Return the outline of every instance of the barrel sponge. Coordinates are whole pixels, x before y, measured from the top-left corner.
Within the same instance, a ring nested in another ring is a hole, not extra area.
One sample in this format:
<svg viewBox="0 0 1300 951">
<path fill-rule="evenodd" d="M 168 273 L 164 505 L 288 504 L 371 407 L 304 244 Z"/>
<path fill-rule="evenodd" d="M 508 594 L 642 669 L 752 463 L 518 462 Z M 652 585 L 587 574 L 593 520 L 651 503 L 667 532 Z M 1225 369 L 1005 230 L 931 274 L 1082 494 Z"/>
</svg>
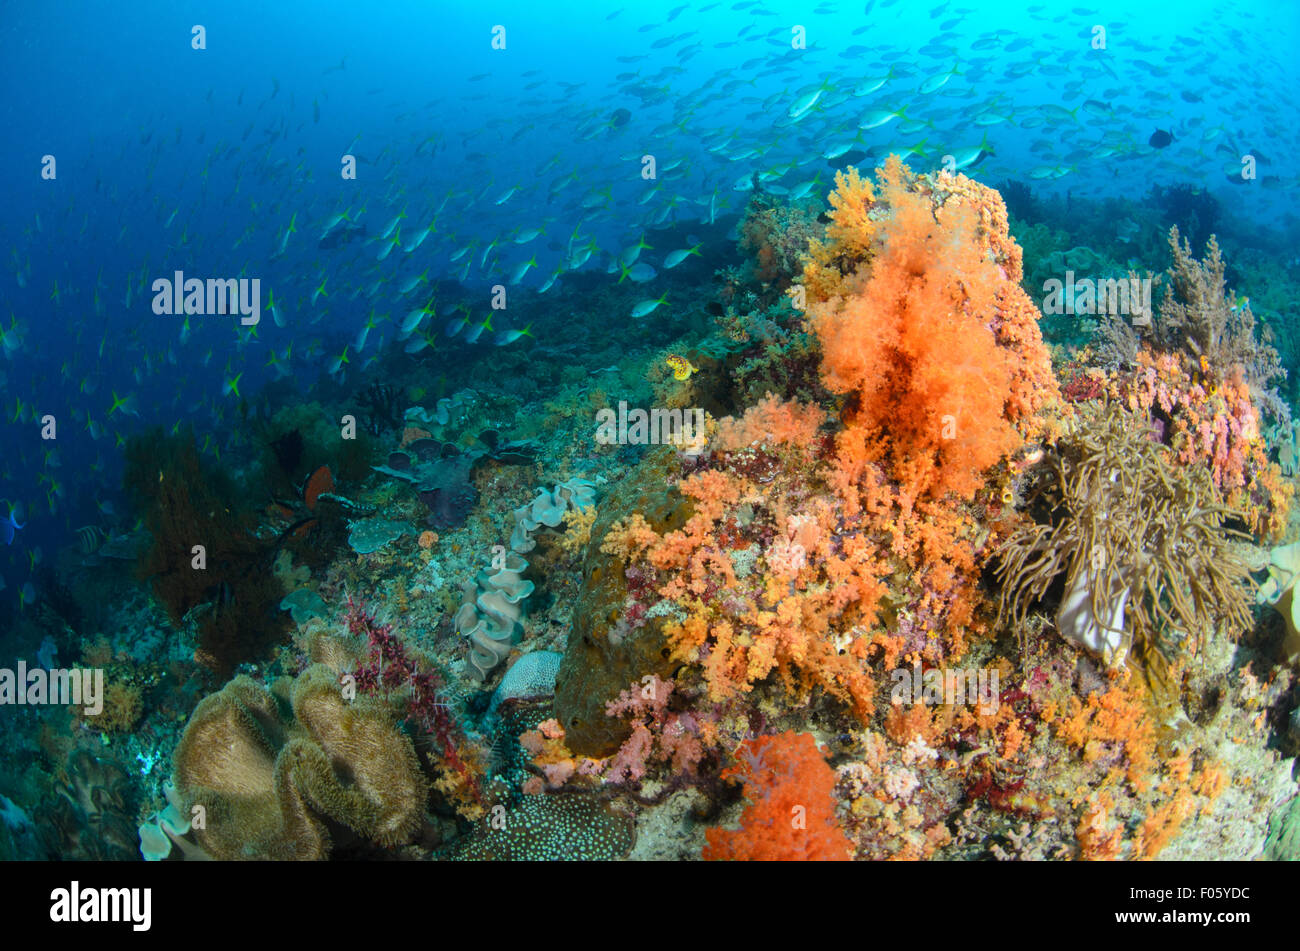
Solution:
<svg viewBox="0 0 1300 951">
<path fill-rule="evenodd" d="M 330 669 L 316 664 L 299 676 L 292 689 L 293 716 L 313 740 L 295 751 L 294 777 L 310 802 L 320 811 L 386 847 L 407 842 L 420 825 L 428 790 L 410 739 L 398 729 L 381 705 L 369 699 L 345 702 Z"/>
<path fill-rule="evenodd" d="M 603 550 L 604 539 L 616 523 L 639 514 L 660 535 L 681 529 L 693 513 L 693 504 L 673 486 L 673 475 L 681 471 L 675 454 L 669 446 L 646 455 L 636 467 L 607 492 L 593 527 L 583 563 L 583 579 L 572 609 L 573 625 L 556 678 L 555 713 L 566 732 L 565 742 L 572 751 L 590 757 L 606 757 L 616 752 L 632 731 L 627 719 L 607 716 L 606 708 L 632 683 L 639 683 L 647 674 L 669 680 L 676 666 L 664 634 L 664 616 L 646 617 L 640 626 L 629 623 L 626 612 L 635 599 L 629 585 L 628 570 L 632 563 L 627 554 Z"/>
<path fill-rule="evenodd" d="M 201 827 L 197 822 L 193 831 L 203 849 L 216 859 L 324 859 L 332 846 L 324 819 L 340 823 L 387 847 L 407 840 L 421 821 L 426 789 L 412 745 L 382 706 L 369 700 L 344 702 L 332 672 L 324 665 L 313 665 L 291 684 L 287 704 L 249 677 L 239 676 L 217 694 L 205 698 L 194 711 L 173 757 L 176 786 L 187 805 L 202 804 L 207 815 Z"/>
<path fill-rule="evenodd" d="M 203 849 L 217 859 L 322 859 L 328 854 L 329 840 L 323 824 L 311 815 L 278 756 L 289 735 L 273 696 L 263 687 L 242 674 L 219 692 L 202 700 L 194 711 L 173 755 L 175 785 L 189 806 L 202 805 L 205 814 L 203 823 L 196 823 L 193 831 Z"/>
</svg>

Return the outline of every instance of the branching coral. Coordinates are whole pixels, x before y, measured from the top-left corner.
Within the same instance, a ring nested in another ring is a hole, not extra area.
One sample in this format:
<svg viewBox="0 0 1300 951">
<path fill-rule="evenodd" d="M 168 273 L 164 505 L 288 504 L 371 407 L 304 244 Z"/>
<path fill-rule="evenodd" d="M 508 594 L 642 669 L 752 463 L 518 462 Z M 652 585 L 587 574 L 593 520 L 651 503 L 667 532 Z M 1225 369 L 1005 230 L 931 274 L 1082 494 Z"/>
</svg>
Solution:
<svg viewBox="0 0 1300 951">
<path fill-rule="evenodd" d="M 1239 535 L 1222 524 L 1232 513 L 1217 502 L 1213 485 L 1205 469 L 1172 470 L 1167 452 L 1134 418 L 1112 403 L 1058 444 L 1045 458 L 1046 474 L 1031 502 L 1044 521 L 1018 529 L 1004 545 L 998 573 L 1003 582 L 1001 613 L 1020 622 L 1058 576 L 1066 575 L 1066 592 L 1057 616 L 1059 633 L 1101 656 L 1110 665 L 1121 666 L 1133 642 L 1173 649 L 1205 642 L 1221 623 L 1234 635 L 1249 627 L 1252 616 L 1247 567 L 1234 550 L 1230 538 Z"/>
<path fill-rule="evenodd" d="M 1238 305 L 1225 289 L 1225 266 L 1216 238 L 1211 236 L 1206 245 L 1206 255 L 1203 261 L 1196 261 L 1187 242 L 1181 242 L 1177 226 L 1171 228 L 1169 240 L 1174 262 L 1168 274 L 1169 288 L 1153 327 L 1156 346 L 1166 352 L 1184 351 L 1196 361 L 1204 356 L 1213 370 L 1225 375 L 1240 366 L 1254 386 L 1265 387 L 1275 378 L 1284 375 L 1276 350 L 1256 339 L 1254 317 L 1247 302 Z"/>
</svg>

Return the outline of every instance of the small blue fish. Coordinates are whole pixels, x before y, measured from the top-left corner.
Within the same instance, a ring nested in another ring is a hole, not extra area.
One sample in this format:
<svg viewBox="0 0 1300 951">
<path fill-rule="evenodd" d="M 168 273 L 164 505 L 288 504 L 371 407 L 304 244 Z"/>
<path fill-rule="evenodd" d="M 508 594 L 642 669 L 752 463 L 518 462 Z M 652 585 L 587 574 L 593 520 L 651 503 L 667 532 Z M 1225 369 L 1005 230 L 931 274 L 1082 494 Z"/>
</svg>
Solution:
<svg viewBox="0 0 1300 951">
<path fill-rule="evenodd" d="M 5 545 L 12 545 L 17 531 L 23 529 L 27 523 L 19 524 L 16 517 L 18 507 L 10 503 L 9 510 L 3 521 L 0 521 L 0 537 L 3 537 Z"/>
</svg>

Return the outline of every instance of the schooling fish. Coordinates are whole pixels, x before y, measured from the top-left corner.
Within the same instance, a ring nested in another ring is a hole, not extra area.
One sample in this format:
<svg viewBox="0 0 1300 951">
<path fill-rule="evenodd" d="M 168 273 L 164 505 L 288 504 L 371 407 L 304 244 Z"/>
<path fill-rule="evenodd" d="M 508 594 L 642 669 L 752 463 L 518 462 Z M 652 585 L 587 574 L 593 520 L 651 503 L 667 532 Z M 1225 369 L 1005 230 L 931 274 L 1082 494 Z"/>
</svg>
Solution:
<svg viewBox="0 0 1300 951">
<path fill-rule="evenodd" d="M 637 303 L 633 308 L 630 315 L 634 318 L 639 318 L 647 316 L 653 312 L 662 304 L 666 303 L 667 293 L 657 299 L 645 300 Z"/>
<path fill-rule="evenodd" d="M 4 519 L 0 521 L 0 538 L 2 536 L 6 545 L 11 545 L 14 539 L 16 531 L 23 529 L 27 523 L 19 524 L 16 518 L 16 512 L 18 507 L 12 503 L 8 503 L 9 510 Z"/>
<path fill-rule="evenodd" d="M 464 339 L 466 343 L 475 344 L 478 340 L 484 330 L 493 331 L 490 321 L 490 313 L 481 324 L 473 325 L 466 333 Z"/>
<path fill-rule="evenodd" d="M 367 229 L 362 225 L 348 225 L 344 224 L 325 234 L 318 242 L 318 249 L 335 249 L 354 240 L 367 237 Z"/>
<path fill-rule="evenodd" d="M 521 329 L 513 329 L 504 331 L 496 334 L 495 341 L 496 347 L 505 346 L 519 339 L 524 336 L 533 337 L 530 328 L 530 324 Z"/>
</svg>

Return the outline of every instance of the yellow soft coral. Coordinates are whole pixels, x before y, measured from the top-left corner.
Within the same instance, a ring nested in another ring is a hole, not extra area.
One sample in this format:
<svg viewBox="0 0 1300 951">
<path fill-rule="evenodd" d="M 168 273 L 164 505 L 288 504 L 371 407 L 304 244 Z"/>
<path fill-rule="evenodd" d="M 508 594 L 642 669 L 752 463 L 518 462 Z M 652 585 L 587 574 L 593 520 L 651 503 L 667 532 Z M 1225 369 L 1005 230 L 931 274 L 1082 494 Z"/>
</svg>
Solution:
<svg viewBox="0 0 1300 951">
<path fill-rule="evenodd" d="M 569 555 L 577 555 L 584 552 L 590 540 L 591 531 L 597 514 L 595 506 L 589 506 L 585 509 L 570 508 L 562 518 L 566 529 L 565 533 L 560 539 L 561 548 Z"/>
<path fill-rule="evenodd" d="M 875 191 L 870 181 L 861 177 L 856 168 L 850 167 L 847 172 L 836 172 L 836 189 L 828 196 L 832 208 L 825 240 L 811 240 L 803 276 L 803 285 L 812 300 L 823 300 L 843 279 L 844 273 L 868 260 L 875 228 L 869 214 L 875 202 Z"/>
</svg>

